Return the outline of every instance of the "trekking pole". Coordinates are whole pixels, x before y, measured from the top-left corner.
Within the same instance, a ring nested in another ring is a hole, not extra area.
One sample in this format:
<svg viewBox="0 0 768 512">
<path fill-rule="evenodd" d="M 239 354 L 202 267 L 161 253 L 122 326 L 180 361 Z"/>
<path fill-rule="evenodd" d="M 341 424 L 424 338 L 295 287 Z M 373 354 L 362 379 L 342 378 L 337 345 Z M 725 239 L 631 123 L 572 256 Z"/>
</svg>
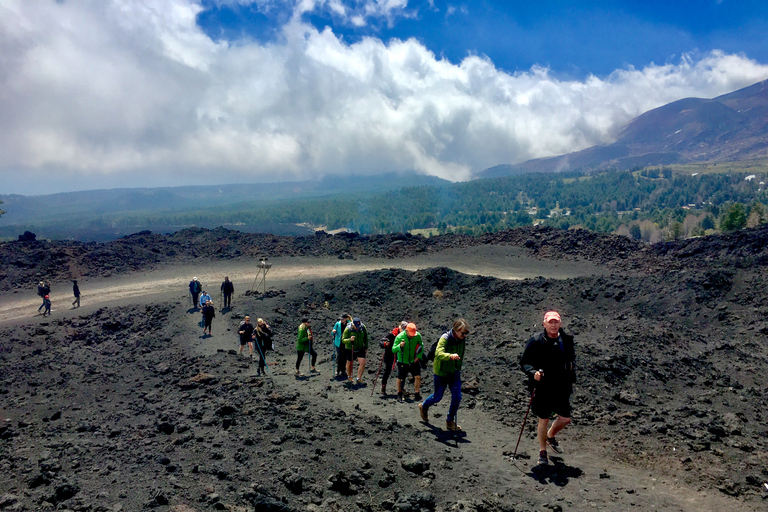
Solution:
<svg viewBox="0 0 768 512">
<path fill-rule="evenodd" d="M 384 359 L 384 353 L 382 353 L 379 367 L 375 377 L 372 389 L 371 396 L 373 396 L 376 387 L 376 383 L 380 373 Z"/>
<path fill-rule="evenodd" d="M 309 351 L 308 352 L 308 363 L 310 367 L 308 375 L 311 375 L 312 363 L 312 335 L 311 328 L 308 327 L 308 339 L 307 339 Z"/>
<path fill-rule="evenodd" d="M 531 397 L 528 406 L 520 432 L 514 452 L 512 458 L 515 459 L 516 455 L 524 428 L 531 406 L 535 393 L 535 388 L 533 388 L 531 393 Z"/>
</svg>

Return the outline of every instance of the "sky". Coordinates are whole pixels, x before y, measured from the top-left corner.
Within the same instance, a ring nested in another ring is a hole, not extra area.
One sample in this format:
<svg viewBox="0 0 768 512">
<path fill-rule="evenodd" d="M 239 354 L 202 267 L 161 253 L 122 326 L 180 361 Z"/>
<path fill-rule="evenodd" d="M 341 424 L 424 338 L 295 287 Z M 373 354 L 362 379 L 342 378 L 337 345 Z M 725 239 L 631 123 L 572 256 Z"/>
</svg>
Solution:
<svg viewBox="0 0 768 512">
<path fill-rule="evenodd" d="M 768 2 L 745 0 L 529 1 L 353 0 L 0 0 L 0 194 L 34 195 L 86 189 L 293 181 L 329 175 L 347 176 L 412 171 L 460 181 L 490 166 L 561 154 L 611 142 L 622 126 L 642 112 L 685 97 L 715 97 L 768 78 Z"/>
</svg>

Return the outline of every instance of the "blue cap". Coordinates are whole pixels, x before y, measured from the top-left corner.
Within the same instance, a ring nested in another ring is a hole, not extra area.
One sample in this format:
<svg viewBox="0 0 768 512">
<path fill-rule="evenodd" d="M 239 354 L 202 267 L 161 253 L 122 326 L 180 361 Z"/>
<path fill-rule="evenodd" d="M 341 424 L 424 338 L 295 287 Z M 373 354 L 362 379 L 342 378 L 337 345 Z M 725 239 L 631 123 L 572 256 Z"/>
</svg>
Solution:
<svg viewBox="0 0 768 512">
<path fill-rule="evenodd" d="M 359 327 L 361 324 L 361 320 L 358 318 L 354 318 L 353 320 L 353 324 L 357 327 Z"/>
</svg>

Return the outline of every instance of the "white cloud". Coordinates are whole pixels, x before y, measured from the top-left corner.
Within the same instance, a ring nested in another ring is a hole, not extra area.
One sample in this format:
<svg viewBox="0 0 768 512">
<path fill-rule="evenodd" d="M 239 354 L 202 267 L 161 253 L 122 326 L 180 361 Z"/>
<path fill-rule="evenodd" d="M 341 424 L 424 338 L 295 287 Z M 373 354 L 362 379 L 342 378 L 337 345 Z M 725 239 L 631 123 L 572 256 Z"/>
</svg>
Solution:
<svg viewBox="0 0 768 512">
<path fill-rule="evenodd" d="M 75 188 L 104 183 L 143 185 L 313 177 L 326 173 L 367 173 L 411 169 L 451 179 L 465 179 L 472 170 L 572 151 L 608 141 L 623 124 L 644 111 L 686 96 L 714 97 L 768 77 L 768 67 L 742 56 L 713 52 L 700 58 L 683 57 L 678 63 L 618 70 L 605 79 L 590 77 L 582 81 L 557 79 L 544 67 L 508 75 L 488 60 L 474 55 L 457 64 L 439 59 L 416 40 L 383 42 L 370 37 L 350 46 L 328 29 L 319 31 L 295 18 L 284 28 L 281 43 L 240 42 L 233 45 L 213 42 L 194 24 L 199 5 L 181 0 L 72 1 L 61 4 L 6 0 L 0 6 L 0 168 L 6 188 L 28 193 L 25 179 L 46 174 Z M 406 6 L 406 2 L 366 2 L 382 13 Z M 302 0 L 305 8 L 315 8 L 320 1 Z"/>
</svg>

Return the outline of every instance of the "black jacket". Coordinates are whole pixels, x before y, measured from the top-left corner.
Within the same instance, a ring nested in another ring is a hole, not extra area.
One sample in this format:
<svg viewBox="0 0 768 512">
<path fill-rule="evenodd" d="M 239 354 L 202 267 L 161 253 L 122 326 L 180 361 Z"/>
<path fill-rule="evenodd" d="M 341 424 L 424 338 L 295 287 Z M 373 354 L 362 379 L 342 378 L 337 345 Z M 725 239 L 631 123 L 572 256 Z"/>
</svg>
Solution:
<svg viewBox="0 0 768 512">
<path fill-rule="evenodd" d="M 528 341 L 520 362 L 521 368 L 529 378 L 529 385 L 535 386 L 539 389 L 557 389 L 570 388 L 575 379 L 574 363 L 575 359 L 575 353 L 573 336 L 569 335 L 561 328 L 557 339 L 553 340 L 547 337 L 544 331 L 537 334 Z M 538 382 L 533 379 L 537 370 L 543 370 L 545 376 Z M 562 351 L 559 345 L 562 340 Z"/>
<path fill-rule="evenodd" d="M 261 327 L 257 327 L 254 331 L 256 341 L 258 342 L 262 350 L 272 350 L 273 343 L 272 338 L 272 332 L 270 328 L 266 326 Z"/>
<path fill-rule="evenodd" d="M 224 281 L 221 286 L 221 292 L 224 294 L 229 295 L 233 294 L 234 290 L 233 282 L 229 281 Z"/>
</svg>

